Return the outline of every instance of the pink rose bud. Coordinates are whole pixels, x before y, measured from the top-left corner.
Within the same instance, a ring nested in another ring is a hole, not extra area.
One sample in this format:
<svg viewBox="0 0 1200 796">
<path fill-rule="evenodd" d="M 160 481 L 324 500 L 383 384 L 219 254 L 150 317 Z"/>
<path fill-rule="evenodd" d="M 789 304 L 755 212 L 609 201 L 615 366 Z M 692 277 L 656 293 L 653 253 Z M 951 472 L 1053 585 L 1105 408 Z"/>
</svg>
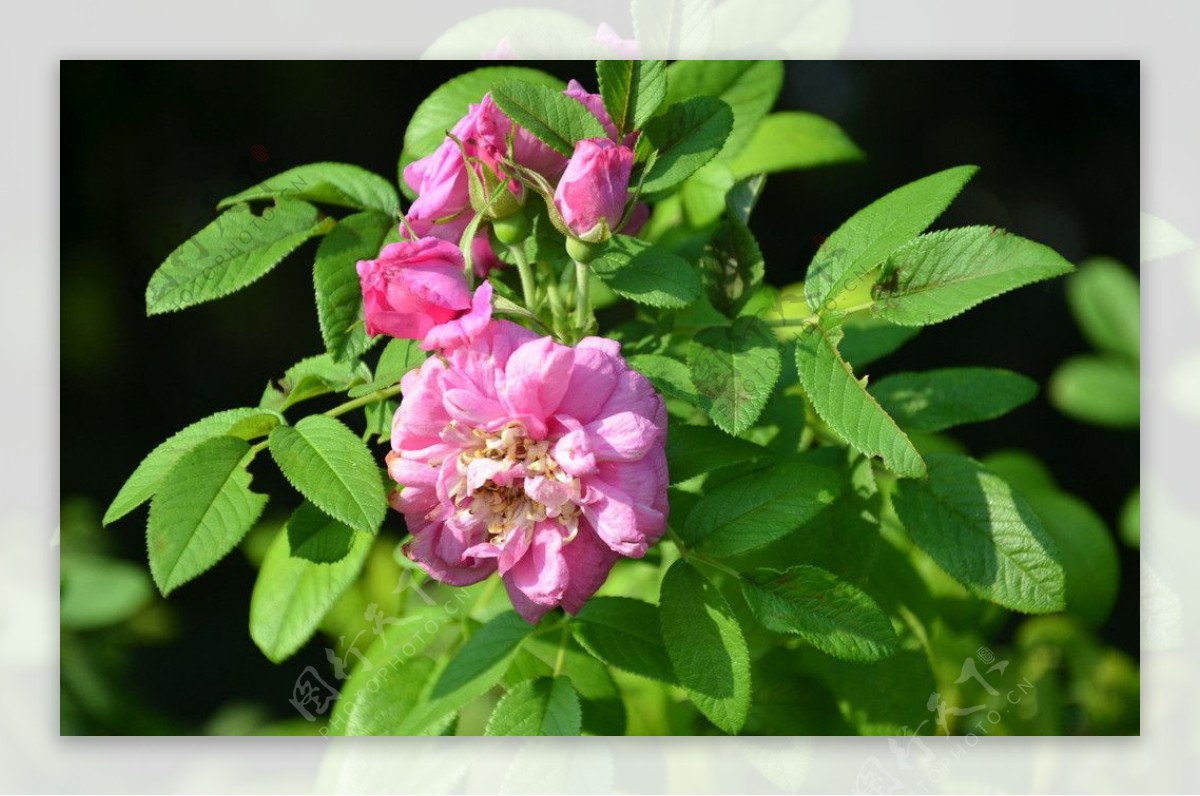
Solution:
<svg viewBox="0 0 1200 796">
<path fill-rule="evenodd" d="M 628 196 L 629 181 L 635 154 L 629 147 L 617 144 L 607 138 L 580 139 L 555 192 L 554 204 L 571 234 L 578 239 L 591 243 L 607 239 L 619 224 L 624 214 Z"/>
<path fill-rule="evenodd" d="M 362 289 L 366 330 L 369 335 L 385 334 L 399 338 L 422 340 L 425 349 L 454 347 L 463 344 L 485 327 L 491 315 L 491 285 L 485 282 L 476 292 L 474 302 L 464 272 L 464 259 L 457 245 L 434 238 L 422 238 L 414 241 L 401 241 L 384 247 L 377 259 L 358 262 L 357 267 Z"/>
</svg>

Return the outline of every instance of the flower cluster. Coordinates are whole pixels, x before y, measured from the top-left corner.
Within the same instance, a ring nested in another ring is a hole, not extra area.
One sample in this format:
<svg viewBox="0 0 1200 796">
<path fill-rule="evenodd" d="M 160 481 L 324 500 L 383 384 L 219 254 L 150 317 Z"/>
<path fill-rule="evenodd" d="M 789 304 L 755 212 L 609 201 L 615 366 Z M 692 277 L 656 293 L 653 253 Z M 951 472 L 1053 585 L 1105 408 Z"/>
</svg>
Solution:
<svg viewBox="0 0 1200 796">
<path fill-rule="evenodd" d="M 616 342 L 590 336 L 570 347 L 513 323 L 492 319 L 492 271 L 499 266 L 486 222 L 470 244 L 475 275 L 484 279 L 473 295 L 460 242 L 474 218 L 489 222 L 522 213 L 531 186 L 540 192 L 563 234 L 592 244 L 620 229 L 636 231 L 647 215 L 645 206 L 629 207 L 636 133 L 622 138 L 600 100 L 573 80 L 564 93 L 585 106 L 603 126 L 608 137 L 580 140 L 568 159 L 505 116 L 488 94 L 457 123 L 436 151 L 406 167 L 403 178 L 418 195 L 402 221 L 401 240 L 384 248 L 376 259 L 358 263 L 367 333 L 419 340 L 423 349 L 439 353 L 401 381 L 403 399 L 394 419 L 387 471 L 399 486 L 390 501 L 405 517 L 412 539 L 405 551 L 439 581 L 464 586 L 499 572 L 517 611 L 532 623 L 556 605 L 575 613 L 601 585 L 619 556 L 640 557 L 664 533 L 667 515 L 664 402 L 646 379 L 627 366 Z"/>
</svg>

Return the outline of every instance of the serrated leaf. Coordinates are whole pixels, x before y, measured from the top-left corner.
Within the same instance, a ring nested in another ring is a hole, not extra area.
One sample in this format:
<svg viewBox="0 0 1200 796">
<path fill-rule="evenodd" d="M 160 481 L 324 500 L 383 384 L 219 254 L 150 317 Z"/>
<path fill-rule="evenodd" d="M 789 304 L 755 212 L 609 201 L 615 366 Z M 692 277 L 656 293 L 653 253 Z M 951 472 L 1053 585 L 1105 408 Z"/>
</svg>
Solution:
<svg viewBox="0 0 1200 796">
<path fill-rule="evenodd" d="M 569 158 L 573 154 L 576 141 L 588 138 L 606 138 L 607 134 L 601 124 L 582 103 L 543 85 L 508 79 L 494 85 L 491 94 L 498 107 L 515 122 L 552 148 Z"/>
<path fill-rule="evenodd" d="M 272 456 L 292 486 L 326 514 L 356 530 L 374 534 L 383 522 L 387 504 L 383 485 L 378 468 L 370 452 L 361 440 L 340 421 L 323 415 L 312 415 L 302 419 L 294 426 L 276 428 L 269 436 L 269 448 Z"/>
<path fill-rule="evenodd" d="M 1066 291 L 1069 306 L 1085 337 L 1098 349 L 1127 357 L 1136 361 L 1140 356 L 1140 288 L 1137 278 L 1118 261 L 1107 258 L 1092 258 L 1081 264 L 1077 272 L 1066 281 Z"/>
<path fill-rule="evenodd" d="M 286 524 L 287 547 L 290 556 L 319 564 L 332 564 L 341 561 L 356 545 L 356 533 L 347 526 L 327 516 L 306 500 L 293 513 Z"/>
<path fill-rule="evenodd" d="M 666 95 L 667 87 L 665 62 L 658 60 L 600 60 L 595 63 L 600 91 L 606 110 L 621 135 L 640 128 L 654 113 Z"/>
<path fill-rule="evenodd" d="M 717 97 L 728 105 L 733 112 L 734 122 L 721 156 L 730 157 L 739 153 L 774 103 L 782 86 L 784 71 L 782 62 L 770 60 L 745 61 L 727 60 L 690 60 L 674 62 L 667 70 L 668 84 L 667 105 L 690 97 L 705 96 Z"/>
<path fill-rule="evenodd" d="M 1008 369 L 964 367 L 900 373 L 887 376 L 869 386 L 868 392 L 879 402 L 880 406 L 904 428 L 920 432 L 935 432 L 960 425 L 997 418 L 1030 401 L 1037 393 L 1037 383 Z"/>
<path fill-rule="evenodd" d="M 977 226 L 946 230 L 923 235 L 893 253 L 884 265 L 882 277 L 874 290 L 874 312 L 892 323 L 923 326 L 939 322 L 955 316 L 988 299 L 1022 286 L 1071 272 L 1072 266 L 1062 256 L 1048 247 L 992 227 Z"/>
<path fill-rule="evenodd" d="M 756 127 L 744 149 L 730 161 L 730 167 L 736 177 L 810 168 L 838 163 L 861 161 L 866 156 L 836 123 L 819 115 L 801 112 L 781 112 L 767 115 Z"/>
<path fill-rule="evenodd" d="M 429 355 L 420 348 L 419 341 L 406 339 L 391 339 L 381 353 L 372 379 L 369 383 L 352 387 L 347 394 L 351 397 L 359 397 L 369 393 L 395 386 L 405 374 L 421 365 Z"/>
<path fill-rule="evenodd" d="M 1121 357 L 1085 355 L 1070 358 L 1061 364 L 1052 375 L 1048 388 L 1049 396 L 1056 408 L 1073 418 L 1084 422 L 1117 428 L 1136 428 L 1140 423 L 1140 377 L 1138 365 Z"/>
<path fill-rule="evenodd" d="M 640 53 L 667 58 L 696 58 L 707 52 L 714 33 L 711 0 L 631 0 L 630 10 Z"/>
<path fill-rule="evenodd" d="M 331 726 L 333 734 L 362 736 L 438 735 L 450 724 L 456 711 L 462 705 L 429 699 L 429 692 L 438 672 L 436 664 L 428 658 L 416 657 L 369 670 L 357 670 L 352 678 L 365 677 L 376 687 L 361 687 L 351 696 L 349 686 L 338 701 Z"/>
<path fill-rule="evenodd" d="M 543 677 L 517 685 L 501 698 L 487 723 L 484 734 L 488 736 L 574 736 L 580 734 L 582 717 L 579 696 L 566 677 Z"/>
<path fill-rule="evenodd" d="M 607 664 L 631 673 L 668 683 L 675 683 L 675 677 L 659 630 L 660 624 L 658 607 L 640 600 L 623 597 L 593 597 L 585 605 L 571 626 L 576 638 L 587 651 Z"/>
<path fill-rule="evenodd" d="M 305 400 L 332 392 L 342 391 L 352 386 L 369 380 L 370 373 L 362 363 L 353 361 L 335 361 L 331 355 L 326 353 L 304 359 L 287 369 L 277 384 L 268 383 L 260 400 L 260 406 L 267 410 L 282 411 Z"/>
<path fill-rule="evenodd" d="M 726 316 L 732 318 L 738 315 L 762 284 L 765 267 L 764 259 L 757 242 L 750 230 L 731 208 L 707 245 L 699 262 L 702 278 L 713 307 Z"/>
<path fill-rule="evenodd" d="M 929 477 L 926 481 L 900 481 L 894 500 L 895 511 L 919 548 L 923 549 L 940 567 L 975 594 L 1010 609 L 1030 613 L 1048 613 L 1065 608 L 1064 574 L 1054 543 L 1032 507 L 1006 483 L 974 460 L 953 454 L 929 454 Z"/>
<path fill-rule="evenodd" d="M 369 534 L 358 533 L 322 514 L 309 503 L 304 503 L 293 514 L 286 529 L 280 531 L 263 560 L 250 601 L 250 634 L 256 645 L 271 661 L 278 663 L 294 654 L 314 633 L 327 612 L 358 576 L 373 541 Z M 341 549 L 341 558 L 334 558 L 332 552 Z M 313 560 L 314 554 L 324 562 L 318 564 Z"/>
<path fill-rule="evenodd" d="M 719 728 L 729 734 L 736 734 L 744 726 L 750 706 L 751 678 L 749 653 L 740 627 L 731 609 L 716 587 L 683 559 L 674 563 L 664 576 L 660 591 L 660 612 L 662 637 L 677 680 L 700 711 Z"/>
<path fill-rule="evenodd" d="M 400 183 L 404 185 L 402 172 L 405 165 L 432 152 L 445 141 L 447 132 L 468 113 L 469 105 L 479 103 L 495 84 L 504 80 L 517 79 L 532 83 L 538 83 L 557 90 L 563 89 L 563 82 L 557 78 L 535 69 L 520 67 L 493 66 L 477 69 L 455 77 L 435 89 L 414 111 L 404 135 L 403 148 L 400 164 Z"/>
<path fill-rule="evenodd" d="M 375 211 L 368 211 L 344 217 L 321 241 L 317 250 L 313 274 L 318 314 L 322 337 L 328 353 L 336 361 L 350 360 L 360 355 L 369 345 L 363 322 L 363 303 L 361 285 L 357 270 L 357 261 L 374 259 L 380 251 L 383 240 L 394 223 L 391 217 Z"/>
<path fill-rule="evenodd" d="M 593 273 L 614 292 L 639 303 L 662 308 L 680 308 L 689 305 L 699 296 L 701 288 L 700 281 L 695 269 L 689 262 L 665 249 L 626 235 L 615 235 L 603 245 L 598 256 L 590 264 Z"/>
<path fill-rule="evenodd" d="M 295 167 L 270 178 L 251 188 L 223 199 L 216 205 L 219 210 L 243 202 L 271 199 L 276 200 L 306 200 L 317 203 L 364 210 L 373 209 L 390 217 L 399 209 L 399 198 L 395 189 L 389 181 L 358 166 L 342 163 L 322 162 Z"/>
<path fill-rule="evenodd" d="M 838 344 L 838 351 L 845 362 L 856 372 L 860 372 L 868 365 L 896 351 L 905 343 L 920 333 L 920 327 L 898 326 L 866 314 L 855 314 L 846 318 L 841 327 L 844 336 Z"/>
<path fill-rule="evenodd" d="M 122 487 L 104 515 L 103 524 L 107 525 L 117 520 L 151 497 L 180 458 L 205 440 L 224 435 L 250 439 L 266 434 L 282 420 L 277 413 L 260 409 L 238 408 L 219 412 L 189 425 L 161 443 L 144 458 Z"/>
<path fill-rule="evenodd" d="M 64 552 L 60 557 L 59 619 L 62 627 L 86 630 L 116 625 L 130 618 L 154 598 L 154 587 L 144 567 L 126 561 L 93 554 L 76 554 Z"/>
<path fill-rule="evenodd" d="M 685 364 L 669 356 L 657 354 L 639 354 L 627 358 L 630 367 L 646 376 L 657 390 L 665 396 L 682 400 L 693 405 L 700 406 L 701 400 L 692 381 L 690 372 Z"/>
<path fill-rule="evenodd" d="M 743 574 L 742 589 L 751 610 L 764 627 L 774 632 L 794 634 L 826 653 L 843 660 L 870 662 L 888 657 L 897 651 L 898 640 L 889 619 L 869 595 L 827 571 L 814 566 L 796 566 L 785 570 L 759 569 Z"/>
<path fill-rule="evenodd" d="M 701 474 L 737 464 L 743 464 L 768 455 L 769 450 L 752 442 L 732 436 L 713 427 L 671 423 L 669 427 L 666 445 L 670 483 L 676 484 Z"/>
<path fill-rule="evenodd" d="M 246 204 L 236 204 L 171 253 L 151 277 L 146 292 L 146 314 L 152 315 L 179 310 L 228 295 L 254 282 L 275 267 L 282 259 L 309 239 L 327 232 L 334 224 L 332 219 L 320 220 L 316 208 L 303 201 L 281 199 L 256 216 Z"/>
<path fill-rule="evenodd" d="M 810 457 L 802 457 L 747 474 L 709 490 L 688 514 L 683 526 L 683 539 L 700 553 L 720 558 L 741 554 L 768 544 L 799 528 L 833 503 L 844 487 L 842 476 L 837 470 L 816 462 Z"/>
<path fill-rule="evenodd" d="M 657 157 L 644 177 L 643 190 L 648 193 L 661 191 L 680 183 L 714 158 L 722 149 L 734 124 L 734 116 L 729 106 L 720 100 L 710 96 L 695 96 L 669 106 L 663 113 L 647 122 L 644 128 L 644 135 L 649 145 L 657 151 Z"/>
<path fill-rule="evenodd" d="M 487 684 L 484 690 L 498 681 L 521 643 L 533 630 L 532 626 L 514 612 L 508 611 L 499 615 L 478 630 L 456 654 L 442 673 L 432 692 L 434 698 L 446 696 L 471 685 Z"/>
<path fill-rule="evenodd" d="M 909 438 L 871 396 L 840 357 L 830 331 L 815 325 L 805 329 L 795 342 L 796 363 L 800 382 L 817 414 L 855 449 L 869 456 L 880 456 L 887 467 L 898 475 L 916 477 L 924 475 L 925 465 Z"/>
<path fill-rule="evenodd" d="M 147 532 L 147 543 L 151 573 L 158 588 L 165 595 L 207 570 L 234 548 L 260 515 L 267 501 L 267 496 L 251 492 L 251 478 L 246 468 L 251 447 L 244 440 L 227 436 L 218 436 L 201 442 L 179 458 L 156 492 L 151 503 Z"/>
<path fill-rule="evenodd" d="M 692 174 L 679 185 L 678 194 L 687 223 L 692 229 L 701 230 L 719 219 L 726 209 L 726 197 L 736 182 L 733 174 L 724 162 L 717 160 L 707 164 Z"/>
<path fill-rule="evenodd" d="M 689 354 L 689 369 L 703 407 L 716 425 L 728 433 L 736 435 L 751 427 L 758 418 L 770 397 L 781 370 L 781 356 L 773 335 L 765 324 L 756 318 L 744 317 L 735 320 L 731 327 L 711 327 L 697 334 Z"/>
<path fill-rule="evenodd" d="M 920 233 L 942 213 L 978 169 L 974 166 L 959 166 L 925 177 L 894 190 L 856 213 L 825 240 L 809 265 L 805 282 L 805 297 L 810 307 L 818 313 L 836 299 L 852 281 L 863 278 L 890 255 Z"/>
</svg>

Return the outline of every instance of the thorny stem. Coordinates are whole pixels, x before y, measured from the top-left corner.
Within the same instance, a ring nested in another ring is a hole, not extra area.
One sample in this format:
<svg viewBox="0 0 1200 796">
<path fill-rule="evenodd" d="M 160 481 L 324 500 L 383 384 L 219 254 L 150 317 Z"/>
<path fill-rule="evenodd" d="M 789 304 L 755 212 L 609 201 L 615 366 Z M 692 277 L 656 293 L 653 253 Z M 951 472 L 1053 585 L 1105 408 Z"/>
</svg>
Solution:
<svg viewBox="0 0 1200 796">
<path fill-rule="evenodd" d="M 815 312 L 799 318 L 783 318 L 778 320 L 762 318 L 763 322 L 770 327 L 777 328 L 815 326 L 821 319 L 821 312 Z M 871 308 L 877 303 L 873 300 L 842 309 L 836 310 L 841 314 L 847 315 Z"/>
</svg>

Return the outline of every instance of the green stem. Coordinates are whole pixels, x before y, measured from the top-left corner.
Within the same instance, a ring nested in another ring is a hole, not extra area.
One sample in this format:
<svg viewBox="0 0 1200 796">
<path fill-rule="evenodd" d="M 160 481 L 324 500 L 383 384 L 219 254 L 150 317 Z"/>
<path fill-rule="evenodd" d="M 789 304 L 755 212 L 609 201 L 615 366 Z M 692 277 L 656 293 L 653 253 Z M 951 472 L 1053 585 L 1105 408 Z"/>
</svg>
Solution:
<svg viewBox="0 0 1200 796">
<path fill-rule="evenodd" d="M 684 557 L 690 562 L 696 562 L 709 566 L 733 577 L 740 579 L 741 574 L 728 566 L 716 560 L 690 550 L 679 536 L 672 530 L 668 527 L 668 532 L 669 536 Z"/>
<path fill-rule="evenodd" d="M 402 392 L 399 384 L 369 393 L 339 405 L 323 413 L 326 417 L 337 417 L 357 408 L 385 400 Z"/>
<path fill-rule="evenodd" d="M 540 308 L 536 290 L 536 284 L 531 266 L 522 246 L 518 245 L 509 246 L 510 251 L 516 263 L 522 287 L 523 294 L 527 309 L 536 315 Z"/>
<path fill-rule="evenodd" d="M 565 656 L 569 630 L 568 623 L 565 619 L 562 623 L 562 632 L 553 673 L 553 677 L 558 677 L 562 672 L 565 660 Z"/>
<path fill-rule="evenodd" d="M 588 266 L 576 260 L 575 265 L 576 282 L 575 329 L 576 339 L 571 342 L 576 342 L 590 330 L 592 313 L 589 292 L 590 282 Z"/>
</svg>

